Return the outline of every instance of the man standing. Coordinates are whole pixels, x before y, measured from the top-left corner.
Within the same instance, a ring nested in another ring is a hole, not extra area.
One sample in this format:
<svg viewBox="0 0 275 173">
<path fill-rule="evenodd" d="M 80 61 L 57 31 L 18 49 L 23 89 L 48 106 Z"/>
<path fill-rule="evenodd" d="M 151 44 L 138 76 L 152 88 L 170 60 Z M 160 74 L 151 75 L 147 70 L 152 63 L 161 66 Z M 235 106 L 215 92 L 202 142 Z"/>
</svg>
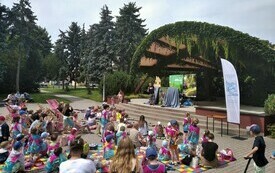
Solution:
<svg viewBox="0 0 275 173">
<path fill-rule="evenodd" d="M 1 115 L 0 116 L 0 143 L 4 141 L 8 141 L 10 135 L 9 130 L 9 126 L 7 125 L 5 121 L 5 117 Z"/>
</svg>

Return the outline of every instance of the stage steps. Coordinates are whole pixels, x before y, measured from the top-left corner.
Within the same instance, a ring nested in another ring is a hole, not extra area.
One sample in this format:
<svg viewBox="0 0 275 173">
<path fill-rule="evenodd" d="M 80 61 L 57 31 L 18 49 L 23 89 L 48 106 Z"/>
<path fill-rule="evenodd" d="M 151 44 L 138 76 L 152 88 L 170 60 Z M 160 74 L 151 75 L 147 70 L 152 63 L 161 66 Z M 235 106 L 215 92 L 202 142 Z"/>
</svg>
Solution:
<svg viewBox="0 0 275 173">
<path fill-rule="evenodd" d="M 129 117 L 135 120 L 139 120 L 140 115 L 144 115 L 146 119 L 149 123 L 149 125 L 153 125 L 157 123 L 158 121 L 162 122 L 163 125 L 166 126 L 168 122 L 172 119 L 174 119 L 178 121 L 180 125 L 180 128 L 182 128 L 182 122 L 185 115 L 188 111 L 185 109 L 161 108 L 163 107 L 146 105 L 132 103 L 124 104 L 126 103 L 121 103 L 116 105 L 115 106 L 119 109 L 125 109 L 127 114 L 129 115 Z M 201 132 L 203 132 L 206 128 L 206 118 L 205 116 L 197 115 L 193 112 L 189 111 L 191 115 L 191 117 L 196 117 L 200 120 L 199 127 L 201 128 Z M 229 124 L 228 129 L 229 135 L 237 136 L 239 133 L 238 125 L 233 124 Z M 220 121 L 216 120 L 214 125 L 215 127 L 215 133 L 220 133 L 221 131 L 221 125 Z M 208 123 L 208 127 L 210 131 L 212 131 L 213 125 L 213 119 L 209 117 Z M 242 137 L 243 136 L 247 137 L 248 134 L 246 129 L 241 129 L 240 133 Z M 223 126 L 223 135 L 227 134 L 226 133 L 226 124 L 224 121 Z"/>
</svg>

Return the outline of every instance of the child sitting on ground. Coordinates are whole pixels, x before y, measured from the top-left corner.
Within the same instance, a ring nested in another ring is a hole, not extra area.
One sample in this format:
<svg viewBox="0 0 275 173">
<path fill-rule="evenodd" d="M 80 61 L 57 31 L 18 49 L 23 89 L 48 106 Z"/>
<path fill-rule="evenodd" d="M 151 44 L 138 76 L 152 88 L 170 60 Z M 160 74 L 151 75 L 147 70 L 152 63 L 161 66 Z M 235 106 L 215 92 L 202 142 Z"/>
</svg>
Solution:
<svg viewBox="0 0 275 173">
<path fill-rule="evenodd" d="M 43 142 L 41 136 L 39 134 L 37 129 L 36 128 L 32 128 L 31 131 L 31 142 L 29 144 L 29 149 L 28 147 L 29 153 L 31 154 L 31 158 L 33 159 L 34 163 L 38 157 L 39 159 L 39 153 L 41 152 L 42 148 L 42 144 Z"/>
<path fill-rule="evenodd" d="M 125 127 L 126 130 L 126 124 L 124 122 L 124 118 L 120 118 L 120 122 L 117 126 L 117 132 L 119 132 L 121 127 L 123 127 L 121 126 Z"/>
<path fill-rule="evenodd" d="M 20 141 L 16 141 L 13 146 L 13 148 L 8 158 L 5 162 L 5 164 L 2 170 L 4 171 L 2 172 L 8 172 L 6 173 L 15 172 L 25 171 L 25 167 L 24 163 L 25 161 L 25 157 L 22 151 L 23 145 Z"/>
<path fill-rule="evenodd" d="M 148 133 L 147 140 L 148 147 L 155 148 L 153 149 L 157 150 L 156 143 L 156 139 L 155 135 L 153 131 L 149 131 Z"/>
<path fill-rule="evenodd" d="M 187 143 L 187 138 L 189 130 L 189 128 L 191 124 L 192 119 L 191 119 L 189 111 L 188 113 L 187 111 L 186 116 L 183 121 L 183 130 L 184 134 L 183 139 L 183 143 Z"/>
<path fill-rule="evenodd" d="M 46 164 L 45 169 L 47 172 L 56 173 L 60 172 L 59 171 L 59 167 L 61 163 L 67 160 L 63 153 L 62 154 L 62 149 L 63 148 L 59 147 L 55 149 L 54 150 L 53 154 L 50 155 L 49 159 L 48 159 Z"/>
<path fill-rule="evenodd" d="M 72 128 L 70 134 L 68 136 L 68 146 L 70 146 L 70 143 L 75 140 L 75 139 L 77 135 L 77 129 L 76 128 Z"/>
<path fill-rule="evenodd" d="M 167 140 L 163 140 L 162 142 L 162 146 L 159 151 L 158 155 L 158 159 L 161 161 L 169 161 L 171 158 L 171 153 L 169 149 L 168 148 L 168 142 Z"/>
<path fill-rule="evenodd" d="M 41 135 L 41 137 L 42 141 L 40 154 L 43 158 L 43 156 L 47 156 L 48 146 L 48 144 L 47 139 L 49 135 L 47 132 L 43 132 Z"/>
<path fill-rule="evenodd" d="M 58 135 L 55 133 L 53 133 L 50 137 L 50 141 L 48 147 L 48 155 L 51 155 L 55 149 L 59 148 L 60 146 L 60 141 L 56 140 L 58 139 Z"/>
<path fill-rule="evenodd" d="M 122 138 L 127 136 L 127 132 L 126 134 L 125 129 L 126 131 L 125 126 L 121 126 L 119 130 L 121 130 L 117 132 L 116 135 L 116 142 L 117 146 Z"/>
<path fill-rule="evenodd" d="M 166 171 L 165 165 L 157 161 L 157 151 L 154 149 L 149 147 L 149 148 L 146 149 L 146 154 L 147 164 L 143 165 L 143 173 L 153 173 L 151 172 L 165 173 Z"/>
<path fill-rule="evenodd" d="M 210 133 L 210 132 L 207 128 L 204 132 L 204 133 L 201 139 L 201 143 L 208 142 L 209 138 L 208 136 Z"/>
<path fill-rule="evenodd" d="M 10 142 L 8 141 L 4 141 L 0 143 L 0 164 L 3 164 L 7 159 L 9 155 L 9 148 Z"/>
<path fill-rule="evenodd" d="M 15 116 L 14 118 L 13 116 L 12 125 L 12 137 L 15 141 L 16 139 L 16 137 L 17 135 L 22 133 L 22 125 L 20 123 L 20 118 L 19 116 Z"/>
<path fill-rule="evenodd" d="M 156 138 L 161 138 L 165 136 L 163 131 L 163 127 L 160 121 L 159 120 L 156 126 L 155 124 L 154 131 L 155 135 L 156 133 Z"/>
<path fill-rule="evenodd" d="M 104 153 L 104 157 L 103 155 L 104 159 L 106 159 L 107 160 L 112 158 L 113 157 L 115 152 L 114 153 L 115 149 L 115 145 L 113 140 L 114 136 L 111 134 L 110 134 L 106 136 L 105 140 L 106 142 L 105 141 L 103 149 Z"/>
<path fill-rule="evenodd" d="M 105 140 L 108 135 L 111 135 L 115 136 L 115 131 L 114 126 L 112 122 L 108 122 L 110 123 L 106 124 L 106 129 L 104 131 L 104 136 L 103 134 L 104 138 L 102 139 L 103 141 L 101 142 L 105 143 Z"/>
</svg>

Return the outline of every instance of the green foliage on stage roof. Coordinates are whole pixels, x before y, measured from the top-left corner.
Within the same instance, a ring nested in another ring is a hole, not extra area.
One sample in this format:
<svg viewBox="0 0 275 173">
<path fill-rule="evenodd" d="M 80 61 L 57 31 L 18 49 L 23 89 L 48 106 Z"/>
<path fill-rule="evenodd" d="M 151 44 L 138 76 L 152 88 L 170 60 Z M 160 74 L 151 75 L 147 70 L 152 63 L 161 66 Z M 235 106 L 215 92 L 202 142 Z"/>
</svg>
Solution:
<svg viewBox="0 0 275 173">
<path fill-rule="evenodd" d="M 265 113 L 269 114 L 270 115 L 274 115 L 275 117 L 275 94 L 270 94 L 269 96 L 268 94 L 268 98 L 265 100 L 264 107 Z"/>
<path fill-rule="evenodd" d="M 153 75 L 159 75 L 168 74 L 164 67 L 171 62 L 180 64 L 183 62 L 179 59 L 186 57 L 190 57 L 195 58 L 200 56 L 209 61 L 211 65 L 215 67 L 215 69 L 200 68 L 193 71 L 197 74 L 198 80 L 197 86 L 198 92 L 197 99 L 204 99 L 219 96 L 217 97 L 223 96 L 223 82 L 220 58 L 225 58 L 231 62 L 236 69 L 239 79 L 241 94 L 241 103 L 250 105 L 263 106 L 264 101 L 267 97 L 267 95 L 275 92 L 275 54 L 274 45 L 267 41 L 256 38 L 231 28 L 208 23 L 187 21 L 186 21 L 165 25 L 153 31 L 147 36 L 143 40 L 136 50 L 131 63 L 131 73 L 134 74 L 140 71 L 139 64 L 142 57 L 145 56 L 158 60 L 156 67 L 144 69 L 144 71 Z M 157 41 L 163 37 L 169 38 L 169 42 L 175 43 L 177 52 L 172 56 L 168 58 L 164 58 L 156 54 L 147 51 L 155 40 L 162 47 L 167 47 L 167 44 Z M 182 44 L 186 45 L 186 49 L 179 49 Z"/>
</svg>

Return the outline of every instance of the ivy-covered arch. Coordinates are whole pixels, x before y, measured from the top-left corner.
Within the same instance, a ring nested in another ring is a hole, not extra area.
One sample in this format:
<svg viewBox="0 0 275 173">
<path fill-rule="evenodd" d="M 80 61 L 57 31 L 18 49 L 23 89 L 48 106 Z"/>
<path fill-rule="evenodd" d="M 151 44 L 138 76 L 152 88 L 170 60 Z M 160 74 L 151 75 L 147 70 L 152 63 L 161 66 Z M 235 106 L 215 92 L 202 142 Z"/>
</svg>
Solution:
<svg viewBox="0 0 275 173">
<path fill-rule="evenodd" d="M 207 23 L 186 21 L 165 25 L 151 32 L 141 43 L 138 47 L 133 57 L 131 65 L 131 72 L 135 73 L 141 70 L 154 75 L 167 74 L 168 70 L 176 71 L 191 70 L 196 71 L 198 79 L 198 93 L 201 98 L 208 98 L 213 95 L 220 96 L 214 92 L 223 89 L 221 72 L 220 57 L 225 58 L 232 62 L 236 69 L 239 77 L 241 92 L 241 102 L 246 104 L 255 105 L 262 105 L 265 98 L 271 93 L 275 93 L 275 54 L 274 45 L 268 42 L 235 30 L 231 28 Z M 149 64 L 144 65 L 144 61 Z"/>
</svg>

